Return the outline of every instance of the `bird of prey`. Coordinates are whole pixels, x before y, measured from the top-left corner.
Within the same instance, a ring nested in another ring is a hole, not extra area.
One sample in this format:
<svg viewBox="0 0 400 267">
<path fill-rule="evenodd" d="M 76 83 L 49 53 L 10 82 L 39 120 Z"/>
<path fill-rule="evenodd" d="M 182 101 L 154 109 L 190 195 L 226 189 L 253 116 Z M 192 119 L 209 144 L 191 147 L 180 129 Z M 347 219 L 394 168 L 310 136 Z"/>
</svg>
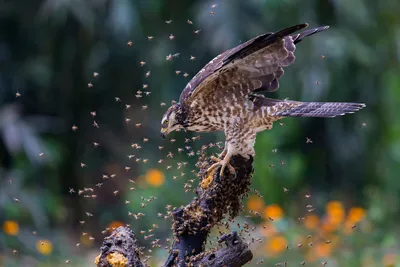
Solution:
<svg viewBox="0 0 400 267">
<path fill-rule="evenodd" d="M 178 129 L 200 132 L 224 131 L 226 140 L 224 151 L 217 157 L 211 157 L 215 163 L 206 171 L 211 171 L 221 165 L 220 174 L 222 176 L 226 167 L 233 173 L 233 168 L 229 163 L 231 157 L 238 154 L 246 158 L 255 156 L 254 146 L 257 133 L 272 128 L 274 122 L 285 117 L 333 117 L 360 110 L 366 104 L 358 103 L 332 102 L 305 102 L 267 98 L 260 92 L 275 92 L 279 86 L 279 78 L 284 74 L 284 69 L 295 61 L 294 52 L 298 43 L 308 36 L 326 30 L 330 26 L 324 26 L 306 30 L 296 34 L 297 31 L 307 28 L 308 24 L 299 24 L 276 32 L 263 34 L 252 39 L 219 55 L 212 60 L 192 78 L 181 93 L 179 101 L 168 108 L 161 121 L 161 134 L 164 138 L 169 133 Z"/>
</svg>

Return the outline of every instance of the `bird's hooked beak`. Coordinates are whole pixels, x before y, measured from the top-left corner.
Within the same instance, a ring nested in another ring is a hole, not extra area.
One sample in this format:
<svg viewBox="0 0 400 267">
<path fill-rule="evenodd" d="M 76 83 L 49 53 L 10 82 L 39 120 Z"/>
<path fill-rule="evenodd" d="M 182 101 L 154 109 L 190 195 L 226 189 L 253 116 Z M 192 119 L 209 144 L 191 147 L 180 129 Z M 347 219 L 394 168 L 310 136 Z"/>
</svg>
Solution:
<svg viewBox="0 0 400 267">
<path fill-rule="evenodd" d="M 168 128 L 161 128 L 161 136 L 164 140 L 165 139 L 167 134 L 168 134 Z"/>
</svg>

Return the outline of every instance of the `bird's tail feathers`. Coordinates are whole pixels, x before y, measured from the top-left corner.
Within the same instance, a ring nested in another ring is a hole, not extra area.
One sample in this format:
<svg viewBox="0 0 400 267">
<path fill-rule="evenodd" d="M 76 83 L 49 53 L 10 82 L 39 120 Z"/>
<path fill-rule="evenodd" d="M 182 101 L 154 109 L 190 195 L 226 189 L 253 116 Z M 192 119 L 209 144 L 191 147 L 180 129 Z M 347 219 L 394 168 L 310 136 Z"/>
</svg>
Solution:
<svg viewBox="0 0 400 267">
<path fill-rule="evenodd" d="M 292 107 L 278 111 L 273 116 L 286 117 L 322 117 L 326 118 L 333 117 L 353 113 L 365 107 L 365 104 L 359 103 L 335 102 L 294 102 L 299 104 L 297 105 L 291 105 Z"/>
</svg>

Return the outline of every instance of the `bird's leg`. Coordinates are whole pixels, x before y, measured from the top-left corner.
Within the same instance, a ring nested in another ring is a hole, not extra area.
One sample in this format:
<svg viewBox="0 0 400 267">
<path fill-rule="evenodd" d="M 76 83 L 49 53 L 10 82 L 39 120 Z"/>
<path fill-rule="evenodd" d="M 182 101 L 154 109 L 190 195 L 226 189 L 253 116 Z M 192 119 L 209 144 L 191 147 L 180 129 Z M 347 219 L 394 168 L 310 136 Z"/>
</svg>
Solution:
<svg viewBox="0 0 400 267">
<path fill-rule="evenodd" d="M 218 156 L 218 157 L 213 156 L 215 155 L 211 155 L 210 159 L 214 161 L 215 162 L 221 162 L 219 161 L 223 160 L 227 153 L 227 144 L 226 143 L 223 150 Z"/>
<path fill-rule="evenodd" d="M 208 168 L 207 172 L 209 172 L 221 165 L 220 176 L 223 176 L 225 168 L 228 167 L 229 171 L 234 174 L 236 173 L 235 169 L 230 165 L 230 159 L 232 155 L 236 154 L 238 145 L 240 144 L 236 143 L 241 140 L 240 137 L 241 130 L 243 127 L 243 120 L 239 117 L 232 117 L 226 124 L 224 127 L 225 137 L 226 135 L 224 151 L 219 155 L 219 158 L 211 157 L 212 160 L 216 162 Z"/>
<path fill-rule="evenodd" d="M 227 153 L 227 151 L 226 144 L 222 152 L 218 155 L 218 159 L 223 159 Z"/>
<path fill-rule="evenodd" d="M 220 177 L 222 177 L 225 169 L 227 166 L 231 173 L 235 173 L 235 169 L 231 166 L 229 162 L 232 155 L 231 154 L 227 152 L 225 156 L 221 159 L 213 156 L 211 156 L 211 158 L 214 162 L 215 161 L 217 162 L 213 164 L 207 169 L 207 172 L 210 172 L 219 166 L 221 166 L 220 175 Z"/>
</svg>

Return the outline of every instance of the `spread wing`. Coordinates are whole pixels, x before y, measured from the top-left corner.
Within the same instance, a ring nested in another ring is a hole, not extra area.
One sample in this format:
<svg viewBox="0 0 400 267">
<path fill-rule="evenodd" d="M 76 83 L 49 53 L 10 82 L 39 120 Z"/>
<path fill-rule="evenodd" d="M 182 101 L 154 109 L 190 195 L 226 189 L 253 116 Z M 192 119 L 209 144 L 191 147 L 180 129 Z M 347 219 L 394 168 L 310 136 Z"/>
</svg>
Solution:
<svg viewBox="0 0 400 267">
<path fill-rule="evenodd" d="M 283 68 L 293 63 L 295 59 L 294 53 L 295 49 L 295 44 L 301 41 L 305 37 L 324 30 L 329 26 L 320 27 L 304 31 L 299 34 L 290 35 L 297 31 L 306 28 L 309 24 L 300 24 L 287 28 L 275 33 L 267 33 L 256 37 L 246 42 L 219 55 L 211 61 L 197 74 L 192 79 L 187 85 L 181 94 L 180 99 L 181 104 L 190 105 L 199 101 L 203 102 L 220 100 L 223 101 L 229 96 L 240 97 L 244 97 L 255 92 L 265 91 L 270 92 L 276 91 L 279 86 L 279 79 L 284 73 Z"/>
</svg>

